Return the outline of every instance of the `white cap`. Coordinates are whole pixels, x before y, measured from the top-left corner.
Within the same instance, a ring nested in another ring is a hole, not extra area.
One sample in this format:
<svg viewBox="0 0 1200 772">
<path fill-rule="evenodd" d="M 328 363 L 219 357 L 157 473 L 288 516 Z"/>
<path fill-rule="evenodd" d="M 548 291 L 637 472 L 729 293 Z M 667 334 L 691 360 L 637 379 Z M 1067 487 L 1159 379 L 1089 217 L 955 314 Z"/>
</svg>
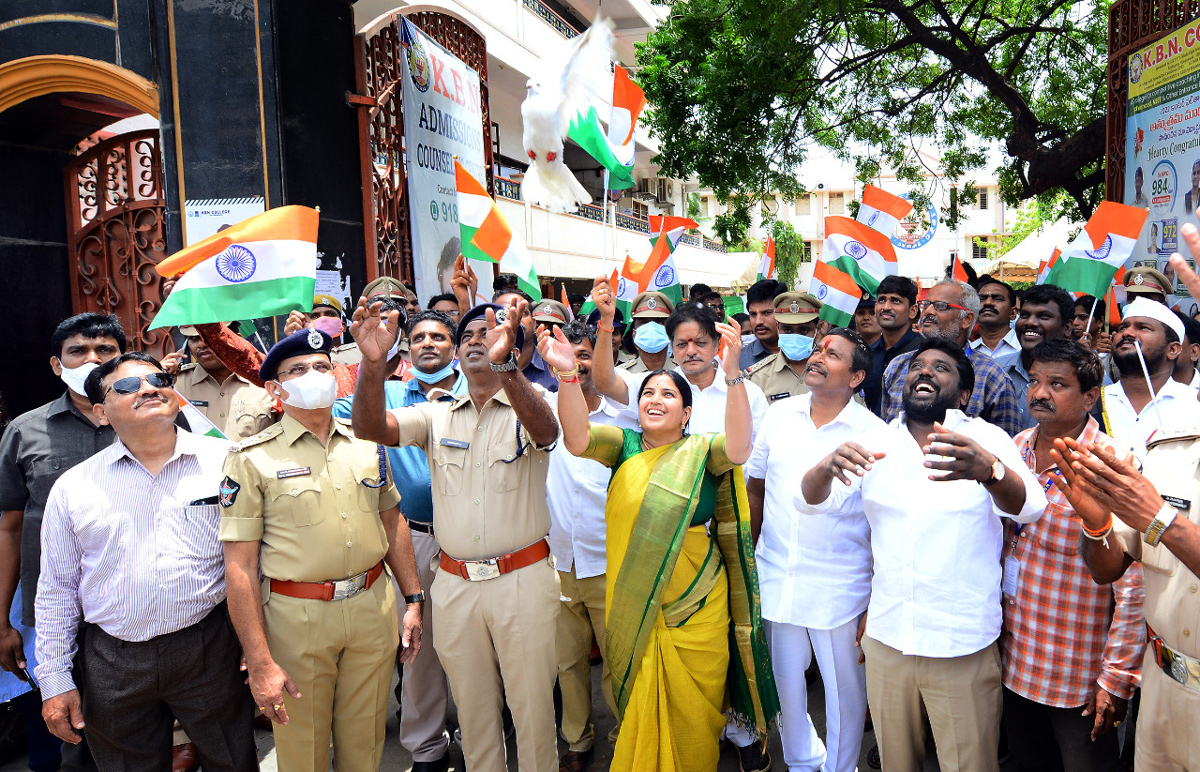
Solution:
<svg viewBox="0 0 1200 772">
<path fill-rule="evenodd" d="M 1159 321 L 1174 332 L 1181 343 L 1185 342 L 1186 335 L 1183 323 L 1174 312 L 1162 303 L 1140 296 L 1125 306 L 1122 318 L 1141 317 L 1150 318 Z"/>
</svg>

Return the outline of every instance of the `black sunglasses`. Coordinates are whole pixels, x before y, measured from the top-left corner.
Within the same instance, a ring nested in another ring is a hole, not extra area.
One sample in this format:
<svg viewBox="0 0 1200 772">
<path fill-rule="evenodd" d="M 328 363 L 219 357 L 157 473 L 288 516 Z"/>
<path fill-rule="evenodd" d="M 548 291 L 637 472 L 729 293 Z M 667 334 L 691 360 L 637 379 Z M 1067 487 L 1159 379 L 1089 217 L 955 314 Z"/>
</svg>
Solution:
<svg viewBox="0 0 1200 772">
<path fill-rule="evenodd" d="M 175 380 L 172 375 L 162 372 L 152 372 L 138 376 L 129 376 L 114 381 L 104 396 L 106 397 L 109 391 L 113 391 L 120 395 L 126 395 L 133 394 L 139 391 L 143 380 L 153 388 L 172 388 Z"/>
</svg>

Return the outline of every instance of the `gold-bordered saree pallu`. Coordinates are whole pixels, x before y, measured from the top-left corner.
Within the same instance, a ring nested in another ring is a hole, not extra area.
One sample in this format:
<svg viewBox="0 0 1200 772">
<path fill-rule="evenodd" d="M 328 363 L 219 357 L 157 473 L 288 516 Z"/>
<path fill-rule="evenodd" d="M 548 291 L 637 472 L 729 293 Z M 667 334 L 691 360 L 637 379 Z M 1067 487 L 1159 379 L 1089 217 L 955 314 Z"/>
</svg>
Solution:
<svg viewBox="0 0 1200 772">
<path fill-rule="evenodd" d="M 688 436 L 676 444 L 639 453 L 619 466 L 610 486 L 606 510 L 608 563 L 606 648 L 621 725 L 611 770 L 715 771 L 726 705 L 737 721 L 765 735 L 780 710 L 762 624 L 746 494 L 741 468 L 723 461 L 723 447 L 712 448 L 719 435 Z M 714 539 L 704 526 L 691 527 L 707 465 L 718 478 Z"/>
</svg>

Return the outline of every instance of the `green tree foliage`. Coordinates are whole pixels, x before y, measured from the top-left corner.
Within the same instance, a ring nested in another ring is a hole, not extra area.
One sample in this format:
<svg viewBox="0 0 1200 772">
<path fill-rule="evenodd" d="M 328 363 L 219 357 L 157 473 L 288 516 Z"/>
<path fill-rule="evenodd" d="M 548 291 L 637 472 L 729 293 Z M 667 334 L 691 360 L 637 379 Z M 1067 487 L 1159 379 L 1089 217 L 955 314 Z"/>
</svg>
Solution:
<svg viewBox="0 0 1200 772">
<path fill-rule="evenodd" d="M 795 286 L 800 263 L 807 261 L 811 256 L 806 253 L 806 244 L 790 223 L 776 220 L 772 228 L 772 236 L 775 242 L 775 266 L 778 279 L 790 288 Z"/>
<path fill-rule="evenodd" d="M 885 164 L 917 191 L 930 171 L 955 183 L 985 165 L 989 148 L 1008 154 L 1000 171 L 1001 196 L 1009 203 L 1067 193 L 1066 206 L 1077 219 L 1087 219 L 1103 195 L 1105 68 L 1109 0 L 1028 2 L 1024 0 L 661 0 L 671 6 L 669 16 L 639 48 L 640 81 L 652 106 L 647 120 L 663 145 L 658 161 L 665 174 L 682 178 L 694 173 L 722 199 L 736 193 L 751 197 L 775 190 L 790 198 L 802 192 L 796 174 L 813 142 L 854 163 L 861 180 L 870 180 Z"/>
</svg>

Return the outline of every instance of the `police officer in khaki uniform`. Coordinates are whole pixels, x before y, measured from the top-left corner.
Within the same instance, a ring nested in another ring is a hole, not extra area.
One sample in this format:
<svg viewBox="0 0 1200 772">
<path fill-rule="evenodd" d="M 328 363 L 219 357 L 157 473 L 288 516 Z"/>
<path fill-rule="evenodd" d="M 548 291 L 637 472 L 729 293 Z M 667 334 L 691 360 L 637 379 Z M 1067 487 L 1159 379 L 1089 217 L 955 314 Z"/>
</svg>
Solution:
<svg viewBox="0 0 1200 772">
<path fill-rule="evenodd" d="M 647 291 L 636 296 L 631 304 L 632 330 L 638 355 L 624 362 L 618 361 L 617 367 L 632 373 L 643 373 L 658 369 L 671 369 L 676 365 L 670 354 L 669 347 L 664 325 L 666 319 L 674 309 L 674 305 L 665 294 L 655 291 Z M 649 327 L 639 335 L 639 330 L 648 325 L 658 325 Z M 595 311 L 596 321 L 599 322 L 599 311 Z"/>
<path fill-rule="evenodd" d="M 183 326 L 178 329 L 185 336 L 188 351 L 195 362 L 180 366 L 175 389 L 188 400 L 229 439 L 237 441 L 257 434 L 275 422 L 278 416 L 273 410 L 276 401 L 263 389 L 234 373 L 212 352 L 195 327 Z"/>
<path fill-rule="evenodd" d="M 220 498 L 230 614 L 244 651 L 252 694 L 260 712 L 272 719 L 279 769 L 327 771 L 331 736 L 336 771 L 379 770 L 392 672 L 401 635 L 397 625 L 395 592 L 384 570 L 386 562 L 406 597 L 402 642 L 410 660 L 420 647 L 422 601 L 410 534 L 396 507 L 400 498 L 388 476 L 385 456 L 376 444 L 356 439 L 347 422 L 331 415 L 336 389 L 329 354 L 333 339 L 316 329 L 302 329 L 274 345 L 259 370 L 268 391 L 283 401 L 283 421 L 233 448 L 226 462 Z"/>
<path fill-rule="evenodd" d="M 1161 272 L 1150 266 L 1139 266 L 1131 268 L 1125 275 L 1123 281 L 1127 294 L 1133 297 L 1142 296 L 1165 304 L 1167 295 L 1174 294 L 1174 288 L 1171 281 Z"/>
<path fill-rule="evenodd" d="M 561 302 L 550 299 L 544 299 L 534 304 L 533 319 L 536 323 L 544 325 L 548 328 L 565 326 L 572 318 L 570 312 Z"/>
<path fill-rule="evenodd" d="M 762 389 L 770 403 L 809 391 L 804 382 L 804 368 L 813 347 L 829 328 L 828 323 L 817 318 L 823 303 L 806 293 L 796 292 L 785 292 L 776 297 L 774 318 L 778 326 L 780 351 L 761 360 L 745 370 L 743 375 Z"/>
<path fill-rule="evenodd" d="M 442 551 L 431 593 L 435 617 L 434 643 L 456 699 L 468 772 L 499 772 L 506 768 L 501 711 L 505 699 L 512 712 L 521 772 L 556 772 L 558 761 L 552 690 L 557 673 L 555 638 L 560 591 L 547 540 L 551 522 L 546 497 L 548 450 L 558 438 L 558 425 L 553 412 L 517 367 L 516 353 L 524 341 L 520 321 L 527 310 L 526 300 L 510 296 L 506 307 L 485 303 L 463 314 L 456 331 L 460 367 L 467 381 L 467 393 L 450 402 L 431 402 L 385 411 L 383 355 L 396 339 L 398 326 L 394 313 L 382 320 L 378 309 L 361 302 L 350 326 L 363 356 L 353 407 L 355 433 L 388 445 L 414 445 L 426 451 L 432 477 L 434 526 Z"/>
<path fill-rule="evenodd" d="M 1096 582 L 1106 585 L 1121 577 L 1134 559 L 1143 561 L 1145 594 L 1144 609 L 1149 641 L 1142 669 L 1142 699 L 1138 720 L 1135 762 L 1137 772 L 1195 772 L 1200 769 L 1200 733 L 1195 732 L 1195 717 L 1200 714 L 1200 481 L 1200 425 L 1163 430 L 1150 439 L 1141 474 L 1133 464 L 1117 457 L 1110 449 L 1066 442 L 1067 461 L 1081 463 L 1081 470 L 1059 462 L 1065 480 L 1063 488 L 1084 523 L 1079 548 Z"/>
</svg>

